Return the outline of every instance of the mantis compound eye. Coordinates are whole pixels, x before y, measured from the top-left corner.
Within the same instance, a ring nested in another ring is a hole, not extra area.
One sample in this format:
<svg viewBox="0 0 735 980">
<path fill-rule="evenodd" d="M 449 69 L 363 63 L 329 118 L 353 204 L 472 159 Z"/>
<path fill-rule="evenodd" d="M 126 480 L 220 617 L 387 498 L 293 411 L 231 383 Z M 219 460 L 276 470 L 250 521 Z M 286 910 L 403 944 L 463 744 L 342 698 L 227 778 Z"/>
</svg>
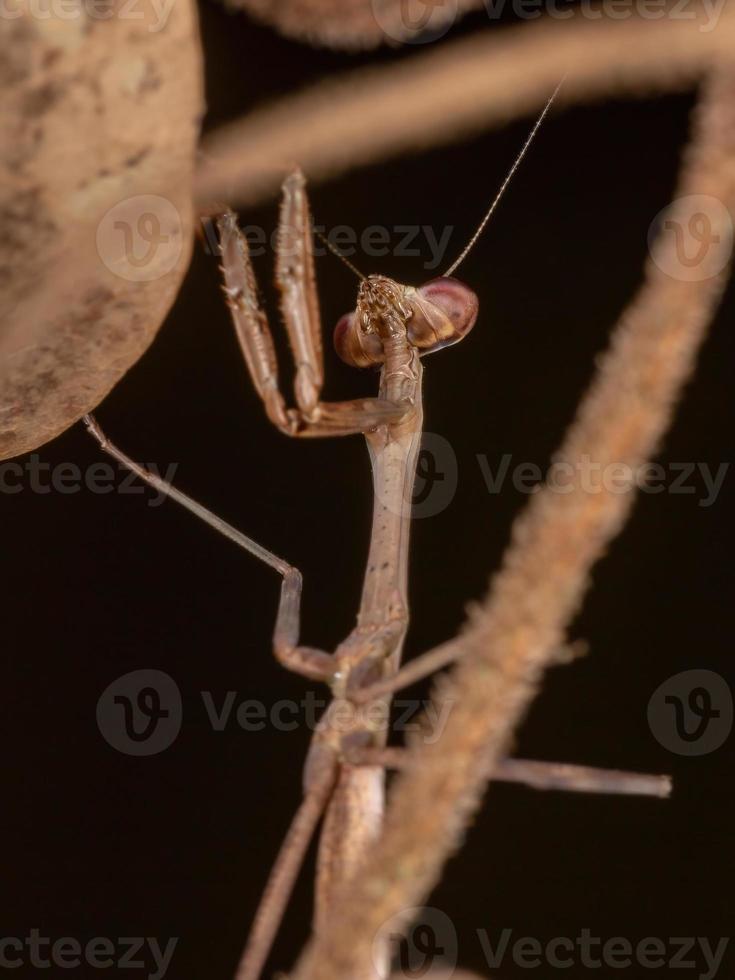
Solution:
<svg viewBox="0 0 735 980">
<path fill-rule="evenodd" d="M 350 366 L 364 368 L 380 364 L 384 361 L 384 355 L 382 343 L 378 335 L 374 333 L 368 333 L 360 329 L 356 313 L 352 312 L 341 317 L 334 330 L 334 346 L 339 357 Z"/>
<path fill-rule="evenodd" d="M 477 319 L 479 304 L 477 296 L 471 289 L 458 280 L 450 277 L 439 277 L 416 289 L 409 300 L 412 310 L 412 315 L 408 322 L 408 334 L 410 341 L 425 354 L 458 342 L 471 330 Z"/>
</svg>

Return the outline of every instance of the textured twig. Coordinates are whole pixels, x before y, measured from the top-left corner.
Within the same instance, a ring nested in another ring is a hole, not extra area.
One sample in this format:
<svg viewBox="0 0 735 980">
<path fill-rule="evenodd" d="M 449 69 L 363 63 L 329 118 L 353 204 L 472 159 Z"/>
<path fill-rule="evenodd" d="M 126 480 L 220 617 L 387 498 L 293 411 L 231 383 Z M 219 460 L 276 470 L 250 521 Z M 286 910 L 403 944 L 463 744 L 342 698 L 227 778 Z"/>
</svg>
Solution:
<svg viewBox="0 0 735 980">
<path fill-rule="evenodd" d="M 298 980 L 344 980 L 369 960 L 372 939 L 385 921 L 420 903 L 436 883 L 447 858 L 459 845 L 464 829 L 479 805 L 487 777 L 507 750 L 512 733 L 538 689 L 543 674 L 587 588 L 590 571 L 627 518 L 635 492 L 588 492 L 575 474 L 568 493 L 554 492 L 548 487 L 536 495 L 513 529 L 512 543 L 486 601 L 472 612 L 461 638 L 466 653 L 448 680 L 440 682 L 437 699 L 451 698 L 454 704 L 442 737 L 434 744 L 413 744 L 417 764 L 398 777 L 388 811 L 385 830 L 343 903 L 336 903 L 333 919 L 308 949 L 296 973 Z M 649 260 L 641 290 L 624 314 L 557 459 L 572 466 L 586 457 L 603 466 L 624 463 L 635 471 L 653 454 L 668 424 L 722 291 L 725 273 L 701 282 L 670 278 Z M 735 208 L 735 72 L 728 67 L 707 83 L 680 181 L 679 194 L 706 194 L 718 198 L 732 214 Z M 729 260 L 731 233 L 725 220 L 714 220 L 710 249 Z M 677 267 L 676 236 L 670 233 L 658 243 L 656 256 L 667 268 Z M 670 218 L 687 221 L 680 204 Z"/>
<path fill-rule="evenodd" d="M 611 93 L 642 94 L 687 86 L 718 58 L 735 45 L 735 5 L 725 5 L 713 30 L 703 29 L 711 20 L 693 3 L 689 9 L 696 19 L 665 18 L 660 20 L 554 21 L 501 32 L 490 30 L 460 41 L 443 44 L 387 67 L 366 69 L 288 97 L 216 132 L 204 144 L 195 193 L 203 209 L 222 199 L 239 206 L 250 204 L 275 191 L 287 171 L 297 162 L 312 181 L 398 154 L 449 141 L 535 110 L 542 105 L 565 72 L 570 72 L 557 103 L 589 101 Z"/>
</svg>

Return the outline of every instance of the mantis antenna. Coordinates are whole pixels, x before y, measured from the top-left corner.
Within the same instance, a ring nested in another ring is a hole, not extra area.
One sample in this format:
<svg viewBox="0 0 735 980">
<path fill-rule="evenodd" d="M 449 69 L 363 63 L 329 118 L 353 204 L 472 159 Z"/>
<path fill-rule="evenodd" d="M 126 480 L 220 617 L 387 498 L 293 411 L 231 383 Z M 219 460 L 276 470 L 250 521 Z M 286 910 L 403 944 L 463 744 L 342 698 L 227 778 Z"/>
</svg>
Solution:
<svg viewBox="0 0 735 980">
<path fill-rule="evenodd" d="M 314 233 L 327 247 L 334 255 L 338 258 L 361 280 L 365 280 L 366 277 L 335 247 L 324 234 L 315 227 L 313 229 Z"/>
<path fill-rule="evenodd" d="M 559 82 L 541 112 L 523 146 L 490 206 L 473 235 L 459 256 L 443 275 L 451 276 L 463 261 L 480 237 L 503 195 L 506 189 L 528 150 L 562 85 L 566 75 Z"/>
</svg>

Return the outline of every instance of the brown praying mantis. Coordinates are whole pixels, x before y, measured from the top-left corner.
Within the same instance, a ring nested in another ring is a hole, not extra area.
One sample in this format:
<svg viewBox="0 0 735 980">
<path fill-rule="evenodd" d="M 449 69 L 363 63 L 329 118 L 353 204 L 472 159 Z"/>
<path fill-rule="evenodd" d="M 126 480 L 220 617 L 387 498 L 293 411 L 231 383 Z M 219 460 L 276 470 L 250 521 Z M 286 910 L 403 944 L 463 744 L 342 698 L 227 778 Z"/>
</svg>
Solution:
<svg viewBox="0 0 735 980">
<path fill-rule="evenodd" d="M 217 217 L 225 293 L 247 368 L 269 419 L 287 436 L 310 437 L 364 434 L 371 457 L 374 487 L 372 536 L 356 626 L 333 654 L 301 644 L 299 626 L 302 580 L 298 570 L 132 460 L 108 440 L 93 417 L 86 416 L 86 424 L 103 449 L 145 481 L 163 492 L 280 573 L 283 580 L 273 639 L 274 654 L 286 668 L 331 686 L 334 698 L 316 728 L 305 765 L 303 801 L 293 819 L 266 886 L 235 980 L 256 980 L 261 974 L 304 856 L 319 821 L 322 825 L 317 862 L 314 931 L 326 929 L 331 907 L 339 898 L 382 828 L 385 768 L 408 764 L 401 750 L 386 747 L 386 725 L 367 722 L 366 718 L 384 718 L 393 692 L 449 663 L 457 654 L 449 642 L 398 670 L 408 623 L 407 586 L 411 500 L 422 430 L 421 356 L 464 339 L 478 319 L 478 299 L 471 289 L 451 277 L 484 228 L 549 109 L 556 91 L 544 108 L 474 236 L 444 276 L 414 288 L 380 275 L 360 276 L 356 309 L 338 322 L 333 338 L 338 355 L 353 367 L 380 367 L 380 385 L 377 397 L 330 403 L 322 401 L 323 355 L 312 249 L 312 226 L 303 178 L 298 169 L 284 179 L 275 276 L 281 295 L 281 310 L 295 363 L 294 407 L 288 407 L 280 390 L 272 336 L 261 304 L 246 242 L 230 210 Z M 666 778 L 520 760 L 505 760 L 493 777 L 546 788 L 667 795 Z M 388 947 L 377 954 L 369 973 L 349 980 L 384 980 L 390 968 Z"/>
</svg>

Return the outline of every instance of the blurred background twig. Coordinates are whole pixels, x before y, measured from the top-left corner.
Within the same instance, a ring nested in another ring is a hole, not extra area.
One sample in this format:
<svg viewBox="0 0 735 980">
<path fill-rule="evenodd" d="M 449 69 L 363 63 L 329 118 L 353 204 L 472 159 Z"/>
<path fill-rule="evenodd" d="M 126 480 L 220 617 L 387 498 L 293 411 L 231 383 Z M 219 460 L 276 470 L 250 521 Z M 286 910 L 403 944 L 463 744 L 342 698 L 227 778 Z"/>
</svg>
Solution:
<svg viewBox="0 0 735 980">
<path fill-rule="evenodd" d="M 195 187 L 196 198 L 204 209 L 223 199 L 234 206 L 250 205 L 275 191 L 287 170 L 298 162 L 311 182 L 390 157 L 444 143 L 539 109 L 564 74 L 569 73 L 557 103 L 585 102 L 613 95 L 644 95 L 688 87 L 718 57 L 726 57 L 735 42 L 735 7 L 725 7 L 714 30 L 701 30 L 706 14 L 695 5 L 692 19 L 667 18 L 653 22 L 634 16 L 624 21 L 549 21 L 499 32 L 491 31 L 443 44 L 429 51 L 381 68 L 372 67 L 324 82 L 259 109 L 211 134 L 204 142 Z"/>
</svg>

